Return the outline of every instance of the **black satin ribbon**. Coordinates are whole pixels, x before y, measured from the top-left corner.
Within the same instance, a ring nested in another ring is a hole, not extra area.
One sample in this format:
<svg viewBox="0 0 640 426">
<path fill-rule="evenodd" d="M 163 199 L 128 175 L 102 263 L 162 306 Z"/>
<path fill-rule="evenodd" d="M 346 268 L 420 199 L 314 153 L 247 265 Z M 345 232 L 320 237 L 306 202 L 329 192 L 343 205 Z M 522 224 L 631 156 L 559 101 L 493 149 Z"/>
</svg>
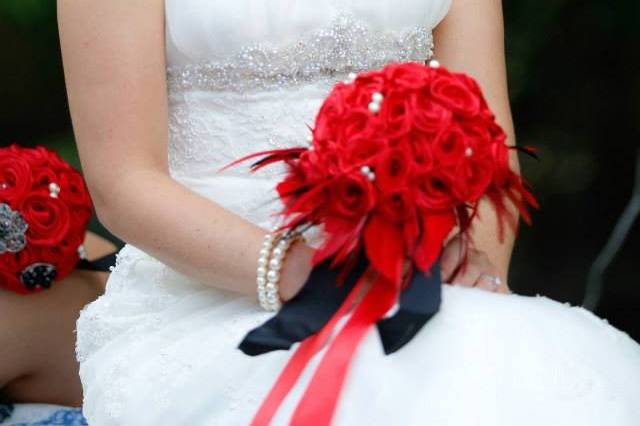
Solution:
<svg viewBox="0 0 640 426">
<path fill-rule="evenodd" d="M 440 261 L 434 264 L 429 272 L 425 273 L 414 268 L 412 278 L 408 285 L 402 292 L 399 298 L 398 309 L 392 316 L 378 321 L 377 326 L 385 354 L 389 355 L 397 351 L 407 344 L 438 311 L 441 303 L 441 274 Z"/>
<path fill-rule="evenodd" d="M 116 253 L 114 252 L 99 258 L 91 261 L 84 259 L 79 260 L 76 265 L 76 269 L 82 270 L 104 272 L 109 272 L 111 267 L 115 265 L 116 261 Z"/>
<path fill-rule="evenodd" d="M 288 350 L 293 344 L 301 341 L 321 330 L 343 303 L 361 275 L 365 272 L 368 262 L 362 254 L 340 287 L 336 283 L 341 269 L 337 268 L 330 268 L 331 261 L 327 260 L 316 266 L 298 294 L 281 308 L 276 315 L 260 326 L 250 331 L 239 345 L 239 349 L 248 355 L 254 356 L 277 350 Z"/>
<path fill-rule="evenodd" d="M 247 334 L 238 346 L 246 355 L 255 356 L 277 350 L 289 350 L 293 344 L 302 341 L 321 330 L 336 312 L 345 300 L 357 281 L 365 271 L 368 265 L 368 261 L 365 256 L 361 255 L 341 286 L 336 285 L 339 272 L 339 268 L 330 269 L 330 260 L 325 261 L 314 268 L 300 292 L 290 301 L 285 304 L 276 315 Z M 397 311 L 393 315 L 378 322 L 377 326 L 386 354 L 390 354 L 405 346 L 437 311 L 440 305 L 441 296 L 440 266 L 438 262 L 428 275 L 415 270 L 410 282 L 400 295 Z"/>
</svg>

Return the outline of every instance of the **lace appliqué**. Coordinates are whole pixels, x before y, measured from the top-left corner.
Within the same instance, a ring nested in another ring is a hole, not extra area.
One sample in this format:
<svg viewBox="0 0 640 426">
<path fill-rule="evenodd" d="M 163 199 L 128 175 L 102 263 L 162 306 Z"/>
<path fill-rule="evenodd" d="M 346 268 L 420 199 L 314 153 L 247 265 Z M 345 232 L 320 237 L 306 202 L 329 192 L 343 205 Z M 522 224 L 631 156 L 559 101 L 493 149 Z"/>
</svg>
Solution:
<svg viewBox="0 0 640 426">
<path fill-rule="evenodd" d="M 292 45 L 277 47 L 261 44 L 246 47 L 228 60 L 175 67 L 169 67 L 168 72 L 168 85 L 171 91 L 188 90 L 230 91 L 242 92 L 254 89 L 261 90 L 275 89 L 318 80 L 323 77 L 328 78 L 380 67 L 391 61 L 426 61 L 433 55 L 433 39 L 431 31 L 421 27 L 414 28 L 401 34 L 390 32 L 380 32 L 374 31 L 348 13 L 342 13 L 335 18 L 329 27 L 312 34 L 307 38 Z"/>
<path fill-rule="evenodd" d="M 105 294 L 83 308 L 80 313 L 77 323 L 76 358 L 81 363 L 85 361 L 100 348 L 117 337 L 130 332 L 139 332 L 143 328 L 147 329 L 162 327 L 157 313 L 170 304 L 175 298 L 169 291 L 162 291 L 167 277 L 171 272 L 170 268 L 157 260 L 130 246 L 127 246 L 117 254 L 116 265 L 112 267 Z M 156 291 L 146 293 L 136 292 L 137 288 L 131 286 L 134 269 L 144 262 L 150 266 L 147 277 L 151 286 L 155 286 Z M 115 307 L 125 305 L 145 316 L 145 321 L 133 321 L 128 317 L 118 317 L 114 315 Z"/>
<path fill-rule="evenodd" d="M 203 176 L 214 177 L 222 166 L 252 152 L 270 149 L 305 145 L 315 115 L 331 86 L 327 83 L 317 82 L 313 84 L 298 87 L 285 91 L 245 94 L 222 92 L 213 95 L 209 92 L 185 92 L 170 96 L 169 135 L 168 160 L 173 176 Z M 250 176 L 255 179 L 275 178 L 283 176 L 285 170 L 282 165 L 270 166 Z M 226 170 L 223 175 L 249 177 L 248 162 Z"/>
</svg>

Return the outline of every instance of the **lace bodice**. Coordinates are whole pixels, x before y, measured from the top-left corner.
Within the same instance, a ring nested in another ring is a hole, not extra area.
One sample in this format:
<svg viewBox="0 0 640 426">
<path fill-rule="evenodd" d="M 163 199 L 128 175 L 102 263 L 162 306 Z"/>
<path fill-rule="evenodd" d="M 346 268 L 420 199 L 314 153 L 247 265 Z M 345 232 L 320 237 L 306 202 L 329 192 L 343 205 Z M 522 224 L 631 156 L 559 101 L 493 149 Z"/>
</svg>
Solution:
<svg viewBox="0 0 640 426">
<path fill-rule="evenodd" d="M 231 177 L 248 178 L 246 167 L 238 167 L 217 174 L 220 167 L 245 154 L 259 150 L 305 144 L 319 106 L 333 84 L 353 72 L 376 68 L 393 61 L 425 61 L 433 55 L 432 29 L 440 20 L 448 8 L 450 0 L 402 0 L 402 7 L 390 0 L 319 1 L 315 0 L 272 0 L 267 9 L 263 0 L 223 0 L 214 2 L 202 0 L 166 0 L 167 75 L 170 105 L 169 130 L 169 159 L 171 171 L 175 178 L 255 222 L 265 217 L 255 215 L 257 207 L 273 196 L 269 191 L 250 195 L 212 189 L 214 182 Z M 273 180 L 282 170 L 272 168 L 250 177 L 256 180 Z"/>
</svg>

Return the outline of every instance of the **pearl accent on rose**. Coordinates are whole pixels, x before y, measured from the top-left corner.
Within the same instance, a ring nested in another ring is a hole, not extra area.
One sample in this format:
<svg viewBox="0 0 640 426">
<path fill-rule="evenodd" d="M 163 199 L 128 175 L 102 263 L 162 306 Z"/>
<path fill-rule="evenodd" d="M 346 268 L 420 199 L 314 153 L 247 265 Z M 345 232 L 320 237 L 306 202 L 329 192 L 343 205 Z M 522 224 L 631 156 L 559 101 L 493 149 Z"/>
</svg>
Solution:
<svg viewBox="0 0 640 426">
<path fill-rule="evenodd" d="M 438 68 L 440 67 L 440 63 L 436 59 L 432 59 L 429 63 L 429 66 L 433 68 Z"/>
<path fill-rule="evenodd" d="M 376 114 L 381 111 L 381 106 L 383 99 L 384 101 L 384 96 L 382 93 L 378 92 L 374 92 L 372 95 L 372 100 L 368 107 L 369 111 L 375 114 Z"/>
<path fill-rule="evenodd" d="M 342 81 L 346 84 L 350 84 L 353 83 L 356 79 L 357 78 L 357 74 L 354 72 L 352 72 L 348 74 L 346 79 Z"/>
<path fill-rule="evenodd" d="M 61 189 L 60 187 L 57 183 L 52 182 L 49 184 L 49 188 L 50 196 L 53 198 L 58 198 Z"/>
<path fill-rule="evenodd" d="M 369 166 L 365 165 L 361 167 L 360 172 L 364 175 L 366 176 L 369 181 L 374 181 L 375 179 L 375 174 L 371 169 Z"/>
<path fill-rule="evenodd" d="M 471 157 L 473 154 L 473 149 L 469 147 L 465 150 L 465 156 L 467 157 Z"/>
</svg>

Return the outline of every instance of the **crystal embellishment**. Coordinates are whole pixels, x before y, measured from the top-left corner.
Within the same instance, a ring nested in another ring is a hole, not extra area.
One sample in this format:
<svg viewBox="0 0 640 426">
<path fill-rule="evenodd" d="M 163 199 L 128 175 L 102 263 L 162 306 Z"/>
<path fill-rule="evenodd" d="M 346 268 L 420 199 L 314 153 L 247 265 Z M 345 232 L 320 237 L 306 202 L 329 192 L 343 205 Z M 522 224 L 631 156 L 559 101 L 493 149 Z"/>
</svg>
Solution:
<svg viewBox="0 0 640 426">
<path fill-rule="evenodd" d="M 4 203 L 0 203 L 0 254 L 8 253 L 18 253 L 26 247 L 26 234 L 28 226 L 19 212 L 12 210 L 8 204 Z"/>
<path fill-rule="evenodd" d="M 38 262 L 30 265 L 22 271 L 20 278 L 22 283 L 30 290 L 40 287 L 47 289 L 50 288 L 57 275 L 57 270 L 55 266 L 51 264 Z"/>
<path fill-rule="evenodd" d="M 356 19 L 350 14 L 344 13 L 337 16 L 327 28 L 320 30 L 293 44 L 281 47 L 259 44 L 245 47 L 232 57 L 222 61 L 169 67 L 167 71 L 168 86 L 171 91 L 182 90 L 232 91 L 239 92 L 274 89 L 317 80 L 323 77 L 334 78 L 365 70 L 379 68 L 390 62 L 418 61 L 425 62 L 433 56 L 433 39 L 431 31 L 420 26 L 401 33 L 375 31 Z"/>
</svg>

